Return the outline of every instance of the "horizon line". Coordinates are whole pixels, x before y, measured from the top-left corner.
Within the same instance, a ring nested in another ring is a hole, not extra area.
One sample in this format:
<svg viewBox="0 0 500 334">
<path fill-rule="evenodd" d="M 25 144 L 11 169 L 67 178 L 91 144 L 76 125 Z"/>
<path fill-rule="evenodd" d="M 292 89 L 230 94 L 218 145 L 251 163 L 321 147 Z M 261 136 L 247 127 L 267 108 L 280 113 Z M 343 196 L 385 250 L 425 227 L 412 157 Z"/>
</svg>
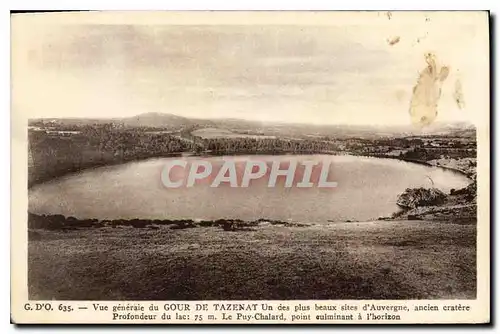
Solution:
<svg viewBox="0 0 500 334">
<path fill-rule="evenodd" d="M 98 117 L 94 116 L 72 116 L 64 117 L 58 116 L 38 117 L 28 118 L 28 120 L 59 119 L 69 119 L 82 120 L 86 119 L 91 120 L 119 120 L 128 119 L 141 116 L 148 115 L 170 116 L 182 118 L 188 120 L 203 120 L 207 121 L 214 120 L 236 120 L 246 122 L 269 124 L 301 125 L 322 126 L 357 126 L 380 127 L 404 127 L 402 126 L 410 127 L 414 125 L 409 122 L 405 123 L 385 124 L 363 123 L 348 123 L 344 122 L 334 123 L 316 123 L 294 122 L 266 120 L 261 120 L 233 117 L 212 117 L 208 118 L 183 116 L 174 113 L 156 112 L 146 112 L 128 116 L 117 117 L 107 116 Z M 465 120 L 451 120 L 447 121 L 443 120 L 437 120 L 430 125 L 430 126 L 438 124 L 462 124 L 475 125 L 473 122 Z"/>
</svg>

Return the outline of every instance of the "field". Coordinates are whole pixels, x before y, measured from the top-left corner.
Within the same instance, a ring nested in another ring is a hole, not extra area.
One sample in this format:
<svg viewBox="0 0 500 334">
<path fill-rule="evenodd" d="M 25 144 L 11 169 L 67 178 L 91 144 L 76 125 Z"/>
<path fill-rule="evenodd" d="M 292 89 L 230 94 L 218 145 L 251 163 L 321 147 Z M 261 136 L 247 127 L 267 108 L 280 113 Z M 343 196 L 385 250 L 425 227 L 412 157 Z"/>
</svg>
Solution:
<svg viewBox="0 0 500 334">
<path fill-rule="evenodd" d="M 254 138 L 258 139 L 271 138 L 275 138 L 275 136 L 258 135 L 239 133 L 235 133 L 227 129 L 211 128 L 203 128 L 191 132 L 192 135 L 200 137 L 205 139 L 220 138 Z"/>
<path fill-rule="evenodd" d="M 476 288 L 476 226 L 418 221 L 380 221 L 368 223 L 334 223 L 326 225 L 287 226 L 264 223 L 251 228 L 227 232 L 219 227 L 200 227 L 184 229 L 173 229 L 168 225 L 143 228 L 125 226 L 63 230 L 30 229 L 28 274 L 30 299 L 87 300 L 159 300 L 336 299 L 474 299 Z"/>
</svg>

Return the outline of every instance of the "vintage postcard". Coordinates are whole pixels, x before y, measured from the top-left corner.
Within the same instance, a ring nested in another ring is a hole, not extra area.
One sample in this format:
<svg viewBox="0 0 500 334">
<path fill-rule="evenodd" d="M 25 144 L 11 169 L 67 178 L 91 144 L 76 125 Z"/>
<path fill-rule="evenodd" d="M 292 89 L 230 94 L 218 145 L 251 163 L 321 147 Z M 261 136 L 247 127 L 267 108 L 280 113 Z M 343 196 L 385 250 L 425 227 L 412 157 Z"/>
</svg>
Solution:
<svg viewBox="0 0 500 334">
<path fill-rule="evenodd" d="M 319 324 L 488 323 L 490 319 L 490 209 L 489 205 L 490 119 L 489 13 L 484 11 L 373 12 L 103 12 L 18 13 L 11 16 L 12 209 L 11 318 L 13 323 L 206 324 Z"/>
</svg>

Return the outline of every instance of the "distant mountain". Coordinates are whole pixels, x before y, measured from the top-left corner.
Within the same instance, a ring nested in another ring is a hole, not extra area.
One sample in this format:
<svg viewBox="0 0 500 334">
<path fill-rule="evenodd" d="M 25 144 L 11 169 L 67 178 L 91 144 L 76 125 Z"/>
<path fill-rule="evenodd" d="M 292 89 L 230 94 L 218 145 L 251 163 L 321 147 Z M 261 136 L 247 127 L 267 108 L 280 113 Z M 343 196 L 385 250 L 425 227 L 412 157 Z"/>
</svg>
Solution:
<svg viewBox="0 0 500 334">
<path fill-rule="evenodd" d="M 110 123 L 127 127 L 153 127 L 162 128 L 171 127 L 176 128 L 203 123 L 212 123 L 208 120 L 197 120 L 171 114 L 151 112 L 125 118 L 45 118 L 31 119 L 29 122 L 30 125 L 36 124 L 42 122 L 46 124 L 49 123 L 64 125 L 69 126 L 74 125 L 79 126 L 97 124 L 103 124 Z"/>
<path fill-rule="evenodd" d="M 181 116 L 170 114 L 152 112 L 150 113 L 146 113 L 131 117 L 118 120 L 117 121 L 124 125 L 128 127 L 179 127 L 189 125 L 193 125 L 197 123 L 197 121 L 193 119 L 186 118 Z"/>
</svg>

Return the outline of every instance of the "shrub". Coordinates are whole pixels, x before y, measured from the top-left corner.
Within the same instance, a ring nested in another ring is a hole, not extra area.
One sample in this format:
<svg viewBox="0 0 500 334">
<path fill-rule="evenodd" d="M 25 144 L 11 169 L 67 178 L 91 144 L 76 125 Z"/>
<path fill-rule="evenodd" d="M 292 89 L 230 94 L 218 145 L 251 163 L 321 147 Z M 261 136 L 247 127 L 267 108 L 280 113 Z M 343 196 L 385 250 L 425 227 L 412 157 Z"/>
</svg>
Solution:
<svg viewBox="0 0 500 334">
<path fill-rule="evenodd" d="M 398 196 L 397 203 L 400 206 L 404 208 L 415 208 L 421 206 L 426 206 L 437 205 L 441 204 L 446 200 L 447 196 L 440 190 L 436 188 L 407 188 L 404 193 Z"/>
</svg>

